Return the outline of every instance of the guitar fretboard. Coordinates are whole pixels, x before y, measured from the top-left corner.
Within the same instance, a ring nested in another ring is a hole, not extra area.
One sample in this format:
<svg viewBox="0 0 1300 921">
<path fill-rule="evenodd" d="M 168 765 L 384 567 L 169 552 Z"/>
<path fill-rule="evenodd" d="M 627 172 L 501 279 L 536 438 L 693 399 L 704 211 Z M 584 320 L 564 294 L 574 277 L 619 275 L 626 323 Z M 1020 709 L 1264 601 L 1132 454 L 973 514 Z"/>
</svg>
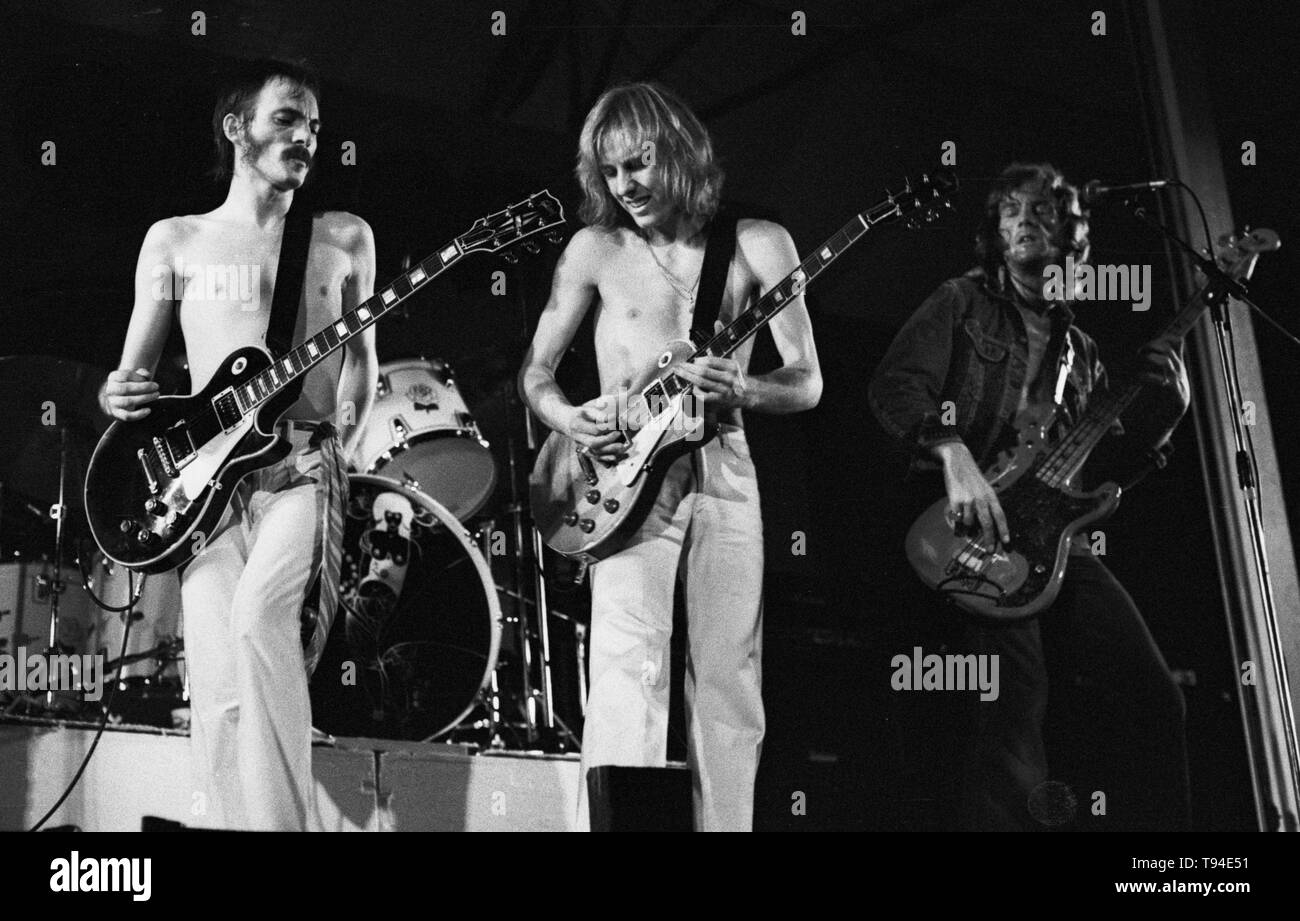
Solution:
<svg viewBox="0 0 1300 921">
<path fill-rule="evenodd" d="M 1034 469 L 1034 475 L 1043 482 L 1055 487 L 1061 487 L 1082 468 L 1090 453 L 1141 392 L 1142 383 L 1134 382 L 1115 392 L 1100 394 L 1091 400 L 1083 418 L 1067 432 L 1053 449 L 1044 455 Z M 1162 336 L 1180 339 L 1186 335 L 1210 303 L 1207 297 L 1208 284 L 1199 289 L 1189 303 L 1164 330 Z"/>
<path fill-rule="evenodd" d="M 855 216 L 813 253 L 801 262 L 799 266 L 690 356 L 690 361 L 704 356 L 727 357 L 761 329 L 802 293 L 809 283 L 876 224 L 901 216 L 903 212 L 901 202 L 891 199 Z M 671 373 L 647 386 L 642 393 L 650 405 L 663 405 L 655 402 L 673 398 L 686 392 L 692 385 L 683 378 Z"/>
<path fill-rule="evenodd" d="M 433 255 L 420 262 L 354 308 L 343 313 L 340 318 L 279 358 L 268 368 L 233 390 L 241 413 L 246 414 L 286 386 L 307 373 L 336 350 L 400 304 L 416 291 L 460 260 L 465 252 L 458 238 Z"/>
<path fill-rule="evenodd" d="M 214 401 L 216 412 L 223 425 L 252 411 L 299 378 L 463 258 L 475 252 L 496 252 L 538 234 L 552 231 L 564 223 L 564 213 L 560 202 L 544 189 L 510 207 L 478 220 L 466 231 L 432 255 L 413 266 L 357 306 L 344 312 L 340 318 L 282 356 L 277 356 L 272 365 L 221 397 Z"/>
</svg>

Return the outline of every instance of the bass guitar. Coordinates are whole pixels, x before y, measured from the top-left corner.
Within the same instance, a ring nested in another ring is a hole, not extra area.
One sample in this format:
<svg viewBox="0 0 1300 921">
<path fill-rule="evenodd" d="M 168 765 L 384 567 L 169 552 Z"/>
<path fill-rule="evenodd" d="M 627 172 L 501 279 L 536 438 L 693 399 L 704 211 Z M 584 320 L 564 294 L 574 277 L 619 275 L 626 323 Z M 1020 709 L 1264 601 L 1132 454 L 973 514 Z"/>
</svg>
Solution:
<svg viewBox="0 0 1300 921">
<path fill-rule="evenodd" d="M 1055 601 L 1064 578 L 1072 537 L 1091 524 L 1109 517 L 1119 504 L 1122 489 L 1111 481 L 1088 493 L 1072 485 L 1094 447 L 1141 391 L 1142 384 L 1136 381 L 1115 391 L 1095 395 L 1081 419 L 1053 443 L 1049 438 L 1055 419 L 1055 407 L 1025 409 L 1016 420 L 1018 443 L 999 457 L 984 474 L 997 495 L 1011 533 L 1010 547 L 991 542 L 983 535 L 959 535 L 946 498 L 936 501 L 916 519 L 905 540 L 906 557 L 922 581 L 964 610 L 994 620 L 1022 620 L 1045 610 Z M 1260 253 L 1276 250 L 1280 244 L 1276 232 L 1259 228 L 1242 237 L 1222 237 L 1215 257 L 1220 269 L 1233 278 L 1248 278 Z M 1166 329 L 1165 335 L 1182 339 L 1208 306 L 1203 287 Z"/>
<path fill-rule="evenodd" d="M 546 233 L 558 242 L 558 229 L 565 221 L 562 204 L 546 190 L 478 220 L 465 232 L 279 359 L 257 345 L 245 347 L 230 353 L 204 389 L 195 395 L 162 397 L 150 404 L 151 414 L 137 421 L 113 421 L 90 458 L 84 489 L 85 506 L 92 536 L 105 555 L 118 564 L 145 573 L 160 573 L 182 565 L 197 554 L 220 521 L 237 483 L 246 476 L 287 456 L 291 443 L 276 431 L 278 420 L 297 399 L 297 382 L 319 363 L 453 266 L 474 253 L 500 253 L 521 242 L 527 250 L 539 248 L 533 237 Z"/>
</svg>

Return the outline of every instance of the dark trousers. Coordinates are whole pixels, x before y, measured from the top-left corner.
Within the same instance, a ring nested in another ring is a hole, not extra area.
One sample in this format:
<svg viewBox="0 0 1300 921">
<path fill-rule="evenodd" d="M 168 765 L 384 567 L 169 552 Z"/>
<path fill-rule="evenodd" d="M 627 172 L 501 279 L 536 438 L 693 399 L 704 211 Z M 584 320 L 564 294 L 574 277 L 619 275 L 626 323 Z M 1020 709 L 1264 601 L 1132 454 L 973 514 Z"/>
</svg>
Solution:
<svg viewBox="0 0 1300 921">
<path fill-rule="evenodd" d="M 1184 830 L 1188 827 L 1189 795 L 1183 697 L 1132 599 L 1110 572 L 1092 555 L 1072 555 L 1059 597 L 1051 609 L 1030 620 L 1004 625 L 963 619 L 961 652 L 999 655 L 1000 687 L 997 700 L 969 702 L 974 711 L 959 751 L 959 823 L 965 830 L 1134 830 L 1143 829 Z"/>
</svg>

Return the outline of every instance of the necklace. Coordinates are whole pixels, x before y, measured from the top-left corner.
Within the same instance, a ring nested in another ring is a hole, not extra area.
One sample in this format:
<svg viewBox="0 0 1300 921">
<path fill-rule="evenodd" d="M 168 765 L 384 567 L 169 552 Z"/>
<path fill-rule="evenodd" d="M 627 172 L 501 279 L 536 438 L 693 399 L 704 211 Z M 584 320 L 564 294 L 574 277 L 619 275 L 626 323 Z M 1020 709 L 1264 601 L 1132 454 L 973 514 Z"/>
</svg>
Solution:
<svg viewBox="0 0 1300 921">
<path fill-rule="evenodd" d="M 681 282 L 661 261 L 648 240 L 642 237 L 643 241 L 656 265 L 675 292 L 684 300 L 689 303 L 694 303 L 696 289 L 699 284 L 702 271 L 696 275 L 694 282 L 688 286 Z"/>
</svg>

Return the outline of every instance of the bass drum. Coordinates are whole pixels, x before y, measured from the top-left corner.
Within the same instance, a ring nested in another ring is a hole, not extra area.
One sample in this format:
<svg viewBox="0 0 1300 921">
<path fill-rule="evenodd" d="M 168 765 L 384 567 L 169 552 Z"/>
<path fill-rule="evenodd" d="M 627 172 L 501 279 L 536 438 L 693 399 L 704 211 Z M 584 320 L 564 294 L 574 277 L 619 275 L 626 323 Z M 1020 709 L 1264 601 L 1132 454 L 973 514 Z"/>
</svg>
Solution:
<svg viewBox="0 0 1300 921">
<path fill-rule="evenodd" d="M 360 436 L 356 452 L 357 467 L 364 473 L 378 475 L 403 483 L 433 498 L 461 521 L 468 520 L 486 504 L 495 489 L 497 474 L 495 460 L 460 392 L 451 369 L 444 361 L 416 359 L 381 364 L 376 400 Z"/>
<path fill-rule="evenodd" d="M 472 537 L 448 509 L 424 493 L 388 478 L 352 473 L 344 537 L 339 611 L 311 687 L 314 726 L 332 734 L 433 741 L 457 728 L 481 702 L 495 670 L 501 637 L 501 611 L 491 570 Z"/>
</svg>

